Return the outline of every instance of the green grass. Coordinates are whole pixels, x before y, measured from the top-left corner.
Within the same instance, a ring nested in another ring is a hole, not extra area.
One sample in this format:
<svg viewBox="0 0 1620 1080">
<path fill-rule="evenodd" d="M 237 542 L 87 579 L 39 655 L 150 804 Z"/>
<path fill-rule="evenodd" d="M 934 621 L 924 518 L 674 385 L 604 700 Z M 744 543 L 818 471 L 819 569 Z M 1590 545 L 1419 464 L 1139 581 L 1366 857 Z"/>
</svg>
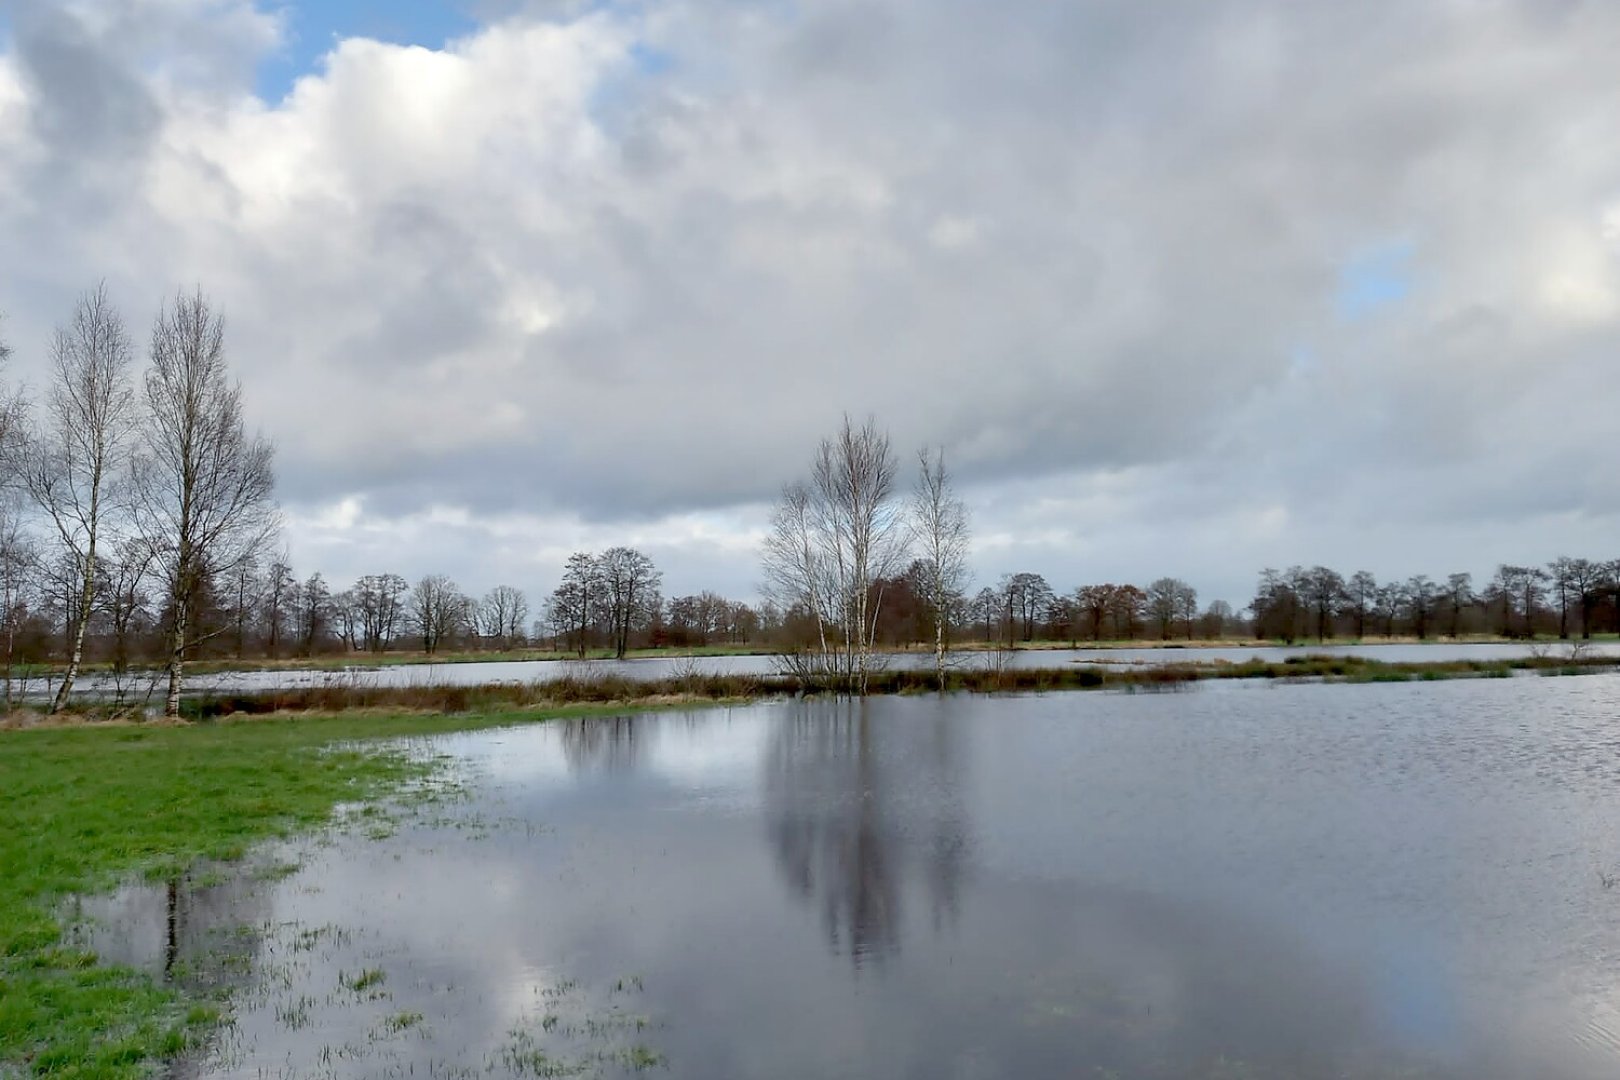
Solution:
<svg viewBox="0 0 1620 1080">
<path fill-rule="evenodd" d="M 65 945 L 56 909 L 66 895 L 106 890 L 133 876 L 167 880 L 199 860 L 235 860 L 257 841 L 319 827 L 339 803 L 377 799 L 425 776 L 435 765 L 402 745 L 366 741 L 499 725 L 545 716 L 534 712 L 478 715 L 357 715 L 168 727 L 86 727 L 0 731 L 0 1077 L 15 1069 L 42 1076 L 129 1078 L 144 1076 L 153 1062 L 177 1055 L 202 1038 L 219 1018 L 215 1004 L 131 970 L 101 965 L 93 954 Z"/>
</svg>

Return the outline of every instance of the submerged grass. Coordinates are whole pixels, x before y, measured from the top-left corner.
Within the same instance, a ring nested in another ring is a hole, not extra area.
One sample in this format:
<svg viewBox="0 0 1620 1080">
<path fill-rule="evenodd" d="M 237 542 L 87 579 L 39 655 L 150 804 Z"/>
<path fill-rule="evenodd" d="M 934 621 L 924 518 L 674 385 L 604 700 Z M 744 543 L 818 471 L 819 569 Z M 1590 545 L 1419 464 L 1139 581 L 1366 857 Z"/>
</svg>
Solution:
<svg viewBox="0 0 1620 1080">
<path fill-rule="evenodd" d="M 199 860 L 239 858 L 254 842 L 319 826 L 329 819 L 336 804 L 375 799 L 425 777 L 435 764 L 398 743 L 367 745 L 366 740 L 429 734 L 536 719 L 538 714 L 491 713 L 479 716 L 355 715 L 182 726 L 87 726 L 0 732 L 0 991 L 0 1077 L 16 1072 L 69 1077 L 135 1078 L 144 1075 L 155 1061 L 176 1056 L 198 1042 L 218 1019 L 217 1005 L 130 969 L 101 965 L 93 953 L 65 944 L 57 906 L 68 895 L 105 890 L 133 876 L 171 879 Z"/>
<path fill-rule="evenodd" d="M 186 705 L 196 717 L 380 709 L 455 714 L 500 710 L 552 710 L 565 707 L 671 706 L 755 700 L 768 697 L 836 692 L 838 686 L 800 675 L 718 674 L 696 670 L 659 679 L 641 679 L 610 673 L 570 674 L 552 681 L 481 685 L 427 684 L 404 686 L 346 684 L 202 696 Z M 1620 668 L 1620 657 L 1603 655 L 1391 662 L 1356 656 L 1305 654 L 1278 661 L 1260 659 L 1169 664 L 1072 664 L 1059 667 L 958 667 L 946 671 L 947 692 L 1035 692 L 1086 689 L 1164 689 L 1212 679 L 1309 680 L 1358 683 L 1510 676 L 1521 671 L 1552 675 L 1575 675 Z M 935 673 L 922 669 L 893 669 L 871 673 L 868 689 L 874 694 L 909 694 L 939 690 Z"/>
</svg>

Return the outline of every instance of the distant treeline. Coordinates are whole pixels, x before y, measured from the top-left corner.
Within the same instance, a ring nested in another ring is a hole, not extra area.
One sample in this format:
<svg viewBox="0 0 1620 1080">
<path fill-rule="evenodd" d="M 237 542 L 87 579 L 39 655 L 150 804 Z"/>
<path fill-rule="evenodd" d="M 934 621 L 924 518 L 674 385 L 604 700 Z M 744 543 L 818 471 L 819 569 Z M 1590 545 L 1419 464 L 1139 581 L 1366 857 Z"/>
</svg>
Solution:
<svg viewBox="0 0 1620 1080">
<path fill-rule="evenodd" d="M 583 655 L 644 649 L 728 647 L 788 650 L 815 644 L 815 622 L 805 610 L 731 600 L 711 591 L 666 598 L 659 593 L 660 573 L 647 555 L 626 547 L 576 554 L 567 562 L 563 582 L 535 607 L 524 590 L 505 584 L 471 597 L 445 575 L 427 575 L 413 584 L 395 573 L 367 574 L 345 589 L 333 590 L 319 572 L 301 578 L 285 558 L 239 564 L 229 577 L 211 579 L 194 612 L 198 638 L 191 659 L 319 658 L 350 654 L 502 652 L 535 649 Z M 1561 558 L 1543 568 L 1503 566 L 1480 588 L 1469 573 L 1380 583 L 1367 571 L 1346 576 L 1324 567 L 1264 570 L 1249 606 L 1241 611 L 1219 599 L 1201 608 L 1195 588 L 1178 578 L 1160 578 L 1144 586 L 1106 583 L 1055 591 L 1041 574 L 1023 571 L 949 600 L 946 627 L 952 643 L 1001 644 L 1266 639 L 1286 642 L 1375 637 L 1582 637 L 1620 630 L 1620 563 Z M 163 591 L 121 547 L 98 565 L 105 578 L 86 635 L 85 660 L 143 665 L 162 661 L 169 643 Z M 60 560 L 36 564 L 35 588 L 12 591 L 1 619 L 11 635 L 14 664 L 60 664 L 71 646 L 77 581 L 74 566 Z M 936 612 L 926 598 L 926 569 L 918 559 L 900 576 L 874 581 L 877 645 L 900 649 L 933 642 Z"/>
<path fill-rule="evenodd" d="M 969 522 L 940 450 L 919 452 L 914 486 L 906 494 L 889 438 L 871 418 L 859 426 L 849 419 L 817 447 L 805 477 L 784 487 L 760 554 L 765 600 L 754 605 L 708 592 L 665 598 L 661 572 L 647 555 L 629 546 L 570 555 L 557 588 L 537 599 L 508 584 L 472 597 L 441 573 L 410 582 L 396 573 L 375 573 L 335 590 L 319 572 L 301 575 L 277 549 L 271 445 L 244 430 L 239 390 L 227 372 L 223 319 L 201 292 L 178 295 L 158 312 L 139 372 L 136 343 L 103 287 L 85 293 L 49 343 L 49 380 L 36 397 L 0 392 L 0 658 L 6 674 L 43 665 L 62 666 L 55 706 L 66 702 L 81 661 L 110 665 L 115 671 L 161 664 L 168 672 L 167 709 L 177 711 L 184 664 L 191 660 L 309 658 L 356 653 L 549 650 L 584 656 L 601 649 L 622 657 L 633 649 L 731 647 L 814 654 L 854 690 L 866 689 L 871 649 L 930 645 L 941 681 L 949 644 L 1260 638 L 1284 640 L 1481 634 L 1582 636 L 1620 629 L 1620 561 L 1559 558 L 1545 567 L 1503 566 L 1478 588 L 1468 573 L 1381 583 L 1364 570 L 1345 577 L 1323 566 L 1264 571 L 1246 610 L 1218 600 L 1202 608 L 1193 586 L 1166 576 L 1145 585 L 1103 583 L 1057 591 L 1037 572 L 1014 573 L 974 591 L 968 584 Z"/>
</svg>

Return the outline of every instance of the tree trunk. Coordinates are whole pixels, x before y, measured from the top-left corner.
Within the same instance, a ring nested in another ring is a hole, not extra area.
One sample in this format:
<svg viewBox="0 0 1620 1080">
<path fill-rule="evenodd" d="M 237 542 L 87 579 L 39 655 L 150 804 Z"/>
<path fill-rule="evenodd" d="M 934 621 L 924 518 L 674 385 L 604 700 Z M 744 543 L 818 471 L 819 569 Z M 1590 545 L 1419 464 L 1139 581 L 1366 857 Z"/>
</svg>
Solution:
<svg viewBox="0 0 1620 1080">
<path fill-rule="evenodd" d="M 54 714 L 65 708 L 82 662 L 84 639 L 95 594 L 96 537 L 93 528 L 89 536 L 78 612 L 67 667 L 59 690 L 48 711 Z"/>
<path fill-rule="evenodd" d="M 944 607 L 943 591 L 936 582 L 934 629 L 935 633 L 935 667 L 939 690 L 943 692 L 945 688 L 945 623 L 946 619 Z"/>
<path fill-rule="evenodd" d="M 184 652 L 186 643 L 187 621 L 186 604 L 181 604 L 176 607 L 168 670 L 168 687 L 164 714 L 169 717 L 178 717 L 183 679 Z"/>
</svg>

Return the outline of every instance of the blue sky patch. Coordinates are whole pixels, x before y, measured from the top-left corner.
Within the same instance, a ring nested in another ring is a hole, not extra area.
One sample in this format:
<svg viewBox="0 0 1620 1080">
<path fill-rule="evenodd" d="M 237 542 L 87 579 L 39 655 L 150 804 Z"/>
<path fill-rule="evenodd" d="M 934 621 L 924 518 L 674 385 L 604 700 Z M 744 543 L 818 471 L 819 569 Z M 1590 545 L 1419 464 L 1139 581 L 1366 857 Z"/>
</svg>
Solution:
<svg viewBox="0 0 1620 1080">
<path fill-rule="evenodd" d="M 1411 262 L 1416 246 L 1410 241 L 1400 241 L 1369 249 L 1351 258 L 1341 268 L 1334 300 L 1336 310 L 1340 318 L 1350 321 L 1366 318 L 1381 310 L 1402 300 L 1410 293 L 1412 286 Z"/>
<path fill-rule="evenodd" d="M 343 38 L 364 37 L 401 45 L 418 45 L 438 50 L 449 40 L 474 30 L 480 24 L 472 13 L 472 0 L 292 0 L 279 6 L 284 18 L 284 41 L 276 54 L 265 59 L 258 72 L 257 89 L 261 98 L 273 104 L 282 101 L 299 77 L 319 70 L 320 60 Z"/>
</svg>

